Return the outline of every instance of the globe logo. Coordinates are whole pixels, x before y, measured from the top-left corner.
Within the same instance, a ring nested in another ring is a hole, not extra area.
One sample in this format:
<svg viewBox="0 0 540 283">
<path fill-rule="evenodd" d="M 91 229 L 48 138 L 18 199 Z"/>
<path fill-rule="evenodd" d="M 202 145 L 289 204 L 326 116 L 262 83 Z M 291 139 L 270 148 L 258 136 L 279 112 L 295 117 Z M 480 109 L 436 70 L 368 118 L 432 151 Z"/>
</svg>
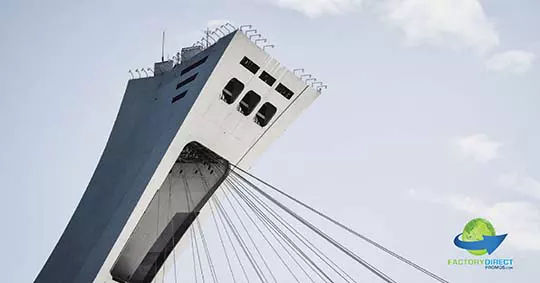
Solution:
<svg viewBox="0 0 540 283">
<path fill-rule="evenodd" d="M 492 254 L 497 249 L 507 236 L 507 234 L 497 235 L 493 225 L 488 220 L 479 218 L 470 221 L 464 226 L 463 232 L 454 238 L 454 244 L 458 247 L 467 250 L 471 255 L 480 256 L 487 254 Z"/>
</svg>

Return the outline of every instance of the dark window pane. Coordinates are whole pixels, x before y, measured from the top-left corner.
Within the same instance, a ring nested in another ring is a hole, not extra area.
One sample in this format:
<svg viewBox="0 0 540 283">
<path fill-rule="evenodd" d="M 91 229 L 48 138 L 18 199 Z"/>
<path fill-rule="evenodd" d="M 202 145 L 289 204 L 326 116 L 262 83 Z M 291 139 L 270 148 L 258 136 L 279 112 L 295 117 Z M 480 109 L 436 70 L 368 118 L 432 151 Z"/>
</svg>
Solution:
<svg viewBox="0 0 540 283">
<path fill-rule="evenodd" d="M 172 99 L 171 103 L 175 103 L 177 101 L 181 99 L 186 95 L 188 91 L 187 90 L 181 93 L 182 94 L 177 95 L 174 97 Z"/>
<path fill-rule="evenodd" d="M 264 127 L 268 124 L 275 114 L 277 110 L 276 107 L 271 104 L 267 102 L 259 109 L 259 110 L 255 116 L 254 120 L 259 126 Z"/>
<path fill-rule="evenodd" d="M 285 98 L 290 99 L 294 94 L 294 92 L 293 92 L 285 86 L 282 84 L 280 82 L 276 88 L 276 91 L 284 96 Z"/>
<path fill-rule="evenodd" d="M 256 74 L 260 68 L 260 67 L 248 58 L 246 57 L 245 57 L 241 60 L 240 64 L 246 68 L 247 69 L 254 74 Z"/>
<path fill-rule="evenodd" d="M 227 103 L 232 104 L 237 98 L 243 90 L 244 88 L 244 84 L 237 79 L 233 77 L 228 83 L 225 87 L 222 92 L 221 99 Z"/>
<path fill-rule="evenodd" d="M 259 77 L 260 79 L 270 86 L 273 86 L 276 81 L 276 79 L 265 71 L 263 71 Z"/>
<path fill-rule="evenodd" d="M 237 110 L 246 116 L 247 116 L 252 113 L 254 109 L 257 105 L 260 102 L 261 98 L 258 94 L 253 91 L 249 91 L 243 98 L 240 102 L 238 106 Z"/>
<path fill-rule="evenodd" d="M 181 71 L 181 75 L 183 75 L 196 68 L 201 65 L 205 63 L 208 57 L 209 56 L 207 56 L 187 67 Z"/>
<path fill-rule="evenodd" d="M 197 74 L 195 74 L 190 77 L 184 80 L 177 84 L 176 89 L 178 89 L 195 80 L 197 76 Z"/>
</svg>

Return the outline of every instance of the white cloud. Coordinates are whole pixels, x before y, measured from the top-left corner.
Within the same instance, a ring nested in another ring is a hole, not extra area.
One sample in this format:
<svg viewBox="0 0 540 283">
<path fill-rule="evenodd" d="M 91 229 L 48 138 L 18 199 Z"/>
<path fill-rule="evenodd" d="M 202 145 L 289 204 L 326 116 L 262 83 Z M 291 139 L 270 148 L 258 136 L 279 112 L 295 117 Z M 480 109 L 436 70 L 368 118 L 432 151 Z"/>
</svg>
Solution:
<svg viewBox="0 0 540 283">
<path fill-rule="evenodd" d="M 498 184 L 502 186 L 513 190 L 521 193 L 527 196 L 535 198 L 540 200 L 540 182 L 532 178 L 520 175 L 516 173 L 507 174 L 503 175 L 498 178 Z"/>
<path fill-rule="evenodd" d="M 414 44 L 424 43 L 446 45 L 457 47 L 469 47 L 480 52 L 489 50 L 499 45 L 499 35 L 493 24 L 487 17 L 479 0 L 344 0 L 270 0 L 281 7 L 299 11 L 310 17 L 315 17 L 327 14 L 340 14 L 352 10 L 357 6 L 363 3 L 368 3 L 370 8 L 377 11 L 382 19 L 388 23 L 403 31 L 409 43 Z"/>
<path fill-rule="evenodd" d="M 362 3 L 362 0 L 274 0 L 278 6 L 298 11 L 310 17 L 315 17 L 326 14 L 338 14 L 349 11 L 353 9 L 357 6 Z"/>
<path fill-rule="evenodd" d="M 509 233 L 505 243 L 519 250 L 536 251 L 540 251 L 540 209 L 538 206 L 528 202 L 498 202 L 492 205 L 487 204 L 483 201 L 462 195 L 440 196 L 431 195 L 427 193 L 415 191 L 411 195 L 411 191 L 408 192 L 412 197 L 426 201 L 445 205 L 455 210 L 464 212 L 470 215 L 471 218 L 481 217 L 487 219 L 492 223 L 499 234 Z"/>
<path fill-rule="evenodd" d="M 519 249 L 526 250 L 540 250 L 540 210 L 537 206 L 527 202 L 504 202 L 500 203 L 497 203 L 489 208 L 487 212 L 488 218 L 495 223 L 500 231 L 509 234 L 508 243 L 509 244 Z"/>
<path fill-rule="evenodd" d="M 496 142 L 486 135 L 482 134 L 477 134 L 470 136 L 459 138 L 455 143 L 458 149 L 460 157 L 466 159 L 472 159 L 480 163 L 486 163 L 499 157 L 500 157 L 499 150 L 503 143 Z"/>
<path fill-rule="evenodd" d="M 491 19 L 487 16 L 480 0 L 269 0 L 281 7 L 298 11 L 312 18 L 324 15 L 341 14 L 353 10 L 362 4 L 371 10 L 376 12 L 381 20 L 401 30 L 405 35 L 407 43 L 412 45 L 425 44 L 436 45 L 454 48 L 469 48 L 480 54 L 486 55 L 500 45 L 499 33 Z M 523 73 L 530 69 L 535 58 L 535 53 L 517 50 L 511 50 L 490 56 L 485 62 L 487 69 L 497 71 L 509 71 L 517 73 Z"/>
<path fill-rule="evenodd" d="M 496 54 L 491 57 L 486 61 L 486 65 L 487 69 L 495 71 L 508 71 L 516 73 L 523 73 L 527 71 L 531 68 L 532 64 L 536 57 L 534 53 L 520 50 L 512 50 Z"/>
<path fill-rule="evenodd" d="M 455 47 L 468 47 L 483 53 L 499 45 L 499 35 L 493 24 L 487 17 L 479 0 L 383 0 L 383 18 L 396 27 L 404 32 L 408 41 L 413 44 L 424 43 L 442 45 L 449 45 Z"/>
</svg>

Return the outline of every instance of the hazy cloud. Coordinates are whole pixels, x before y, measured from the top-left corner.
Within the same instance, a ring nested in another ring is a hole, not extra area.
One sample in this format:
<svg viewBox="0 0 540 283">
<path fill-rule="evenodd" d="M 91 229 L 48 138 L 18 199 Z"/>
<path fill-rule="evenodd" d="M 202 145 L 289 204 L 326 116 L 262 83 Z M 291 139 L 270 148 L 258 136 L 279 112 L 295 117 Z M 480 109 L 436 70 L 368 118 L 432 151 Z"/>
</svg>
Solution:
<svg viewBox="0 0 540 283">
<path fill-rule="evenodd" d="M 498 202 L 490 205 L 480 200 L 466 196 L 458 195 L 440 196 L 414 190 L 409 190 L 409 195 L 417 199 L 445 205 L 455 210 L 470 214 L 470 218 L 482 217 L 492 222 L 498 234 L 507 233 L 509 234 L 505 242 L 517 249 L 531 251 L 540 251 L 540 209 L 538 206 L 528 202 Z"/>
<path fill-rule="evenodd" d="M 493 22 L 487 16 L 480 0 L 345 0 L 270 0 L 281 7 L 298 11 L 310 17 L 315 17 L 330 14 L 341 14 L 352 10 L 361 4 L 378 14 L 379 18 L 403 32 L 406 38 L 407 43 L 414 45 L 421 44 L 428 44 L 456 48 L 469 48 L 480 54 L 486 54 L 500 45 L 499 33 Z M 535 53 L 517 50 L 504 51 L 487 58 L 486 63 L 487 69 L 495 71 L 508 71 L 518 73 L 523 73 L 530 69 L 535 58 Z"/>
<path fill-rule="evenodd" d="M 470 47 L 481 52 L 491 49 L 499 44 L 499 36 L 493 24 L 487 17 L 481 4 L 478 0 L 382 0 L 378 1 L 346 0 L 272 0 L 281 7 L 296 10 L 310 17 L 315 17 L 327 14 L 338 14 L 352 10 L 360 4 L 366 2 L 371 9 L 378 12 L 384 21 L 403 31 L 409 43 L 416 44 L 423 43 Z"/>
<path fill-rule="evenodd" d="M 496 158 L 500 157 L 499 149 L 503 144 L 493 140 L 486 135 L 482 134 L 477 134 L 460 138 L 455 141 L 455 145 L 457 148 L 459 156 L 464 159 L 471 159 L 480 163 L 486 163 Z"/>
<path fill-rule="evenodd" d="M 315 17 L 326 14 L 338 14 L 349 11 L 353 9 L 360 4 L 361 4 L 362 0 L 275 0 L 274 2 L 281 7 L 290 9 L 298 11 L 310 17 Z"/>
<path fill-rule="evenodd" d="M 511 174 L 506 174 L 499 177 L 497 181 L 499 185 L 504 186 L 502 187 L 508 188 L 521 193 L 527 196 L 532 197 L 540 201 L 540 182 L 532 178 L 515 173 L 509 173 Z"/>
<path fill-rule="evenodd" d="M 484 52 L 499 45 L 499 35 L 493 24 L 487 17 L 480 1 L 475 0 L 384 0 L 385 12 L 385 19 L 397 28 L 402 30 L 406 35 L 408 42 L 413 44 L 424 43 L 457 47 L 468 47 L 480 52 Z"/>
<path fill-rule="evenodd" d="M 480 1 L 476 0 L 384 0 L 384 17 L 388 22 L 404 32 L 409 42 L 414 44 L 423 43 L 442 45 L 449 45 L 455 47 L 468 47 L 480 52 L 484 52 L 493 48 L 499 44 L 499 35 L 493 24 L 486 15 Z"/>
<path fill-rule="evenodd" d="M 512 50 L 501 53 L 496 54 L 491 57 L 486 61 L 486 65 L 487 69 L 495 71 L 508 71 L 516 73 L 524 73 L 530 69 L 536 57 L 534 53 L 526 51 L 518 50 Z"/>
</svg>

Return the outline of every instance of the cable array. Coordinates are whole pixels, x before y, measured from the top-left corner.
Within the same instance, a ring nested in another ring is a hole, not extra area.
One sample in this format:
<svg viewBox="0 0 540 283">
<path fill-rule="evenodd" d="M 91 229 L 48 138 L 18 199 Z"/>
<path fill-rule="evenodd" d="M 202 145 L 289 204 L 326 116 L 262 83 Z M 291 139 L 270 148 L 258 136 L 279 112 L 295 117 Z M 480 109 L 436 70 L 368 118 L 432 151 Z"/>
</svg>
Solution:
<svg viewBox="0 0 540 283">
<path fill-rule="evenodd" d="M 184 260 L 180 259 L 181 255 L 173 250 L 172 257 L 173 262 L 174 282 L 197 282 L 276 282 L 377 282 L 396 283 L 399 275 L 388 273 L 370 263 L 357 249 L 346 244 L 326 231 L 327 225 L 314 225 L 313 216 L 332 224 L 339 229 L 362 240 L 388 255 L 438 282 L 448 283 L 448 281 L 329 216 L 235 165 L 230 164 L 231 170 L 215 173 L 228 175 L 214 192 L 201 167 L 195 171 L 200 174 L 205 194 L 212 194 L 203 208 L 210 219 L 208 224 L 196 217 L 186 236 L 190 243 L 183 248 L 189 252 L 183 253 Z M 192 189 L 184 180 L 185 196 L 189 210 L 196 205 L 193 200 Z M 300 214 L 299 210 L 308 211 L 309 215 Z M 169 210 L 171 206 L 171 193 L 169 193 Z M 177 262 L 183 262 L 184 266 L 177 266 Z M 291 202 L 295 205 L 287 205 L 285 201 Z M 173 243 L 177 242 L 181 239 L 173 239 Z"/>
</svg>

